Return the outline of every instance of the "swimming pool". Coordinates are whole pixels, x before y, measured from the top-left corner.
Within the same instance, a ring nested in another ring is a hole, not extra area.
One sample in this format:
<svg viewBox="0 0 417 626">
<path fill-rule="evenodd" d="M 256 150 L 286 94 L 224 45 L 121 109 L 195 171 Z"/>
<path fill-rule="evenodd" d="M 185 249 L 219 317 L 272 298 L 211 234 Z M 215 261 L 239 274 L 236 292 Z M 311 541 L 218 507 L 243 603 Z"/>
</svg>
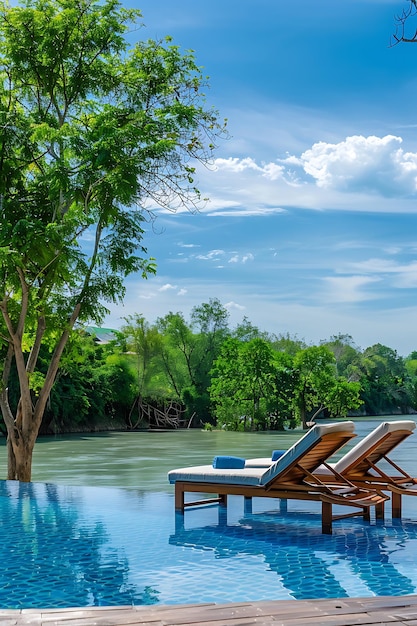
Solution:
<svg viewBox="0 0 417 626">
<path fill-rule="evenodd" d="M 242 498 L 230 496 L 227 514 L 216 506 L 186 511 L 185 517 L 174 513 L 173 494 L 132 489 L 57 485 L 42 483 L 22 484 L 0 480 L 0 523 L 2 540 L 0 544 L 0 608 L 47 608 L 161 603 L 166 604 L 341 597 L 412 594 L 417 592 L 417 569 L 415 557 L 417 542 L 417 498 L 404 498 L 404 521 L 392 520 L 364 522 L 358 517 L 334 522 L 333 535 L 322 535 L 320 513 L 315 503 L 291 502 L 287 514 L 280 514 L 278 501 L 255 499 L 252 513 L 246 513 Z"/>
</svg>

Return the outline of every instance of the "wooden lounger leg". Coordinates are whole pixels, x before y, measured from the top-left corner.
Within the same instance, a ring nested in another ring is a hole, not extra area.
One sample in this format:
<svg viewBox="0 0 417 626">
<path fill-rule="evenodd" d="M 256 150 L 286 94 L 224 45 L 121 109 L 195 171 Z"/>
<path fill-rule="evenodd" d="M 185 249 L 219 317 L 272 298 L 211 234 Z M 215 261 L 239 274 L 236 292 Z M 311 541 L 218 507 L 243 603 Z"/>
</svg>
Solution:
<svg viewBox="0 0 417 626">
<path fill-rule="evenodd" d="M 384 519 L 385 509 L 385 502 L 383 501 L 375 506 L 375 511 L 376 519 Z"/>
<path fill-rule="evenodd" d="M 252 497 L 249 497 L 245 496 L 244 499 L 244 514 L 247 515 L 251 515 L 253 511 L 253 509 L 252 505 L 253 501 Z"/>
<path fill-rule="evenodd" d="M 205 497 L 201 498 L 201 494 L 206 492 L 201 484 L 201 490 L 199 484 L 193 483 L 186 481 L 175 481 L 175 510 L 184 514 L 185 509 L 191 507 L 212 504 L 216 503 L 227 507 L 227 494 L 219 494 L 209 498 Z M 195 501 L 185 501 L 185 493 L 193 493 L 195 492 L 200 493 L 200 497 Z M 207 493 L 212 493 L 209 489 Z"/>
<path fill-rule="evenodd" d="M 395 519 L 401 519 L 402 513 L 402 498 L 401 494 L 393 492 L 391 492 L 392 510 L 392 518 Z"/>
<path fill-rule="evenodd" d="M 182 486 L 182 483 L 176 481 L 175 486 L 175 509 L 180 512 L 184 513 L 184 490 Z"/>
<path fill-rule="evenodd" d="M 227 506 L 227 495 L 225 494 L 219 494 L 218 498 L 219 502 L 219 504 L 225 507 Z"/>
<path fill-rule="evenodd" d="M 227 511 L 227 507 L 225 507 L 220 505 L 218 508 L 218 523 L 219 527 L 227 527 L 227 519 L 228 515 Z"/>
<path fill-rule="evenodd" d="M 329 502 L 322 501 L 322 534 L 332 534 L 332 504 Z"/>
</svg>

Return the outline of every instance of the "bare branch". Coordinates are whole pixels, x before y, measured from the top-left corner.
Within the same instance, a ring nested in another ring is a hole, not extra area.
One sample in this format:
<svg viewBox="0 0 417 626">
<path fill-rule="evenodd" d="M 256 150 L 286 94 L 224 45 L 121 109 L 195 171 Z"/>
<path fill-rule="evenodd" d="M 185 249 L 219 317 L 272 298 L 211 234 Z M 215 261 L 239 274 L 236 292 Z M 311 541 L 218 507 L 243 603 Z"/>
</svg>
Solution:
<svg viewBox="0 0 417 626">
<path fill-rule="evenodd" d="M 417 43 L 417 27 L 410 30 L 411 35 L 407 30 L 407 28 L 412 20 L 417 14 L 417 0 L 408 0 L 409 4 L 408 8 L 403 10 L 399 15 L 395 16 L 395 21 L 396 27 L 395 32 L 392 36 L 391 41 L 391 47 L 392 47 L 400 43 Z"/>
</svg>

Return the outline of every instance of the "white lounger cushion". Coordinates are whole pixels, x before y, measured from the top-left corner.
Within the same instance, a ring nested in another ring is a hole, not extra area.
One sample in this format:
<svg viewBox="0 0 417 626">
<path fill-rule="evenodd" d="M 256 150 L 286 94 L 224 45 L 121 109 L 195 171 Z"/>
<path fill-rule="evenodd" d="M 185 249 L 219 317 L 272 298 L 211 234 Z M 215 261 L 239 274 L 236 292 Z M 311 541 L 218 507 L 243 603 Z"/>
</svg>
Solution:
<svg viewBox="0 0 417 626">
<path fill-rule="evenodd" d="M 261 457 L 257 458 L 247 459 L 245 463 L 245 468 L 266 468 L 270 466 L 273 462 L 271 458 L 272 457 Z"/>
<path fill-rule="evenodd" d="M 362 456 L 376 444 L 385 437 L 386 434 L 398 430 L 409 430 L 410 434 L 416 427 L 416 422 L 409 420 L 399 420 L 401 421 L 383 422 L 370 433 L 360 441 L 340 459 L 335 463 L 330 464 L 335 471 L 342 475 L 353 467 Z M 325 466 L 320 466 L 315 473 L 324 475 L 331 473 Z"/>
<path fill-rule="evenodd" d="M 249 485 L 259 485 L 261 476 L 265 472 L 265 468 L 221 469 L 216 469 L 209 465 L 203 465 L 193 467 L 176 469 L 168 472 L 168 481 L 172 484 L 178 481 L 204 482 Z"/>
<path fill-rule="evenodd" d="M 316 425 L 312 428 L 292 446 L 276 461 L 267 468 L 246 467 L 242 469 L 215 469 L 210 465 L 199 466 L 172 470 L 168 473 L 168 480 L 172 484 L 178 481 L 204 482 L 228 484 L 251 485 L 264 485 L 284 471 L 297 458 L 301 458 L 306 451 L 325 434 L 336 432 L 345 432 L 354 433 L 354 424 L 351 420 L 332 424 Z"/>
<path fill-rule="evenodd" d="M 408 420 L 400 420 L 402 421 L 387 422 L 383 422 L 375 429 L 360 441 L 338 461 L 333 466 L 336 471 L 342 474 L 349 469 L 366 450 L 371 448 L 376 443 L 384 437 L 387 433 L 396 431 L 397 430 L 408 430 L 411 432 L 415 429 L 416 425 L 414 421 Z"/>
</svg>

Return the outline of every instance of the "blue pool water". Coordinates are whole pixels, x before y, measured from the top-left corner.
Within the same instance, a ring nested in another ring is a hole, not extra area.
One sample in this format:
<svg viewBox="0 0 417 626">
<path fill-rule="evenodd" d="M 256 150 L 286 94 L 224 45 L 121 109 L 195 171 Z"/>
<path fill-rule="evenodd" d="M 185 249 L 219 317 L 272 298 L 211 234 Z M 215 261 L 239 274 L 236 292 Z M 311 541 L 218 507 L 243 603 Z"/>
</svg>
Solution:
<svg viewBox="0 0 417 626">
<path fill-rule="evenodd" d="M 314 503 L 289 503 L 288 513 L 280 513 L 279 502 L 254 499 L 252 514 L 245 512 L 242 498 L 230 497 L 227 514 L 216 506 L 186 511 L 185 517 L 174 513 L 173 493 L 169 492 L 152 492 L 133 489 L 55 485 L 42 483 L 22 484 L 0 480 L 0 608 L 34 608 L 132 604 L 216 602 L 408 594 L 417 593 L 417 498 L 404 499 L 404 521 L 390 521 L 389 512 L 384 522 L 372 520 L 368 523 L 356 518 L 334 522 L 333 536 L 322 535 L 319 510 Z"/>
</svg>

